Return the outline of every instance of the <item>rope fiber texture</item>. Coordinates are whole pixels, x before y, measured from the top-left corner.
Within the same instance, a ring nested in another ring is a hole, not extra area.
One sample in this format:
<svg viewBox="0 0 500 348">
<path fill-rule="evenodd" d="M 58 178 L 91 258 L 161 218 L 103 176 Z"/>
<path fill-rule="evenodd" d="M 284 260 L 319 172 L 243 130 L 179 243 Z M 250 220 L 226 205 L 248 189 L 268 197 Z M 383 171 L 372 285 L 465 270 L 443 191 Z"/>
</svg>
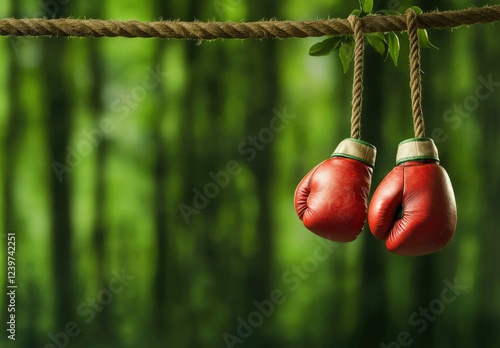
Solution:
<svg viewBox="0 0 500 348">
<path fill-rule="evenodd" d="M 417 26 L 417 13 L 411 8 L 406 11 L 408 23 L 408 33 L 410 50 L 410 54 L 409 58 L 410 62 L 410 81 L 411 99 L 413 120 L 415 137 L 420 138 L 425 137 L 425 125 L 422 107 L 422 94 L 421 71 L 421 61 L 419 41 Z"/>
<path fill-rule="evenodd" d="M 310 21 L 278 21 L 274 20 L 253 22 L 200 22 L 164 21 L 150 22 L 83 19 L 21 19 L 5 18 L 0 20 L 0 36 L 44 36 L 67 37 L 111 37 L 146 38 L 191 39 L 196 40 L 231 39 L 251 39 L 319 37 L 328 35 L 353 34 L 352 28 L 348 20 L 338 18 Z M 447 28 L 480 23 L 487 23 L 500 20 L 500 5 L 496 5 L 453 11 L 431 12 L 418 15 L 416 21 L 416 26 L 421 29 L 436 28 Z M 406 15 L 393 15 L 389 16 L 371 15 L 360 19 L 362 31 L 366 33 L 376 32 L 403 31 L 407 30 Z"/>
<path fill-rule="evenodd" d="M 354 66 L 353 89 L 352 102 L 351 125 L 351 138 L 357 139 L 361 139 L 361 126 L 362 104 L 363 82 L 364 56 L 364 41 L 363 32 L 360 19 L 357 16 L 351 15 L 348 20 L 352 27 L 354 32 L 354 39 L 355 43 L 354 52 Z"/>
</svg>

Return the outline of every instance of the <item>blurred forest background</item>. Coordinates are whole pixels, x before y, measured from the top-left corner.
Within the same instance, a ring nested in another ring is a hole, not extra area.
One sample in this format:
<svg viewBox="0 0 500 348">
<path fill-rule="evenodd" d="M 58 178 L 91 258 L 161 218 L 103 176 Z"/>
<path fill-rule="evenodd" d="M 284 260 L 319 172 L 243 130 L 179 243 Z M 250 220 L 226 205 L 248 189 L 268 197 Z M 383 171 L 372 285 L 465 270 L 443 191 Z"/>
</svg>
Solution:
<svg viewBox="0 0 500 348">
<path fill-rule="evenodd" d="M 311 168 L 328 157 L 339 142 L 349 136 L 352 69 L 344 75 L 338 57 L 308 57 L 308 48 L 321 38 L 304 39 L 197 42 L 139 39 L 0 38 L 0 122 L 1 270 L 7 270 L 6 233 L 17 233 L 17 273 L 16 342 L 7 339 L 7 296 L 1 296 L 2 347 L 400 347 L 492 347 L 500 345 L 500 237 L 497 221 L 500 204 L 500 109 L 498 24 L 483 24 L 455 30 L 429 30 L 430 39 L 440 50 L 424 50 L 422 59 L 424 104 L 428 136 L 434 137 L 455 189 L 459 214 L 457 233 L 447 248 L 433 255 L 411 258 L 392 255 L 366 229 L 356 242 L 338 245 L 326 243 L 305 229 L 293 210 L 293 196 L 296 185 Z M 267 18 L 300 20 L 347 16 L 359 1 L 239 0 L 150 0 L 146 1 L 6 0 L 0 3 L 0 17 L 60 17 L 153 20 L 159 19 L 252 21 Z M 362 139 L 377 146 L 378 154 L 372 190 L 393 167 L 398 143 L 413 136 L 409 100 L 408 45 L 404 35 L 398 68 L 367 47 Z M 415 4 L 426 11 L 456 9 L 489 4 L 485 1 L 390 1 L 376 1 L 376 7 L 402 11 Z M 279 114 L 284 121 L 280 132 L 264 131 Z M 264 140 L 252 145 L 252 137 L 261 134 Z M 7 287 L 5 274 L 0 279 L 2 292 Z M 196 193 L 208 190 L 206 200 Z"/>
</svg>

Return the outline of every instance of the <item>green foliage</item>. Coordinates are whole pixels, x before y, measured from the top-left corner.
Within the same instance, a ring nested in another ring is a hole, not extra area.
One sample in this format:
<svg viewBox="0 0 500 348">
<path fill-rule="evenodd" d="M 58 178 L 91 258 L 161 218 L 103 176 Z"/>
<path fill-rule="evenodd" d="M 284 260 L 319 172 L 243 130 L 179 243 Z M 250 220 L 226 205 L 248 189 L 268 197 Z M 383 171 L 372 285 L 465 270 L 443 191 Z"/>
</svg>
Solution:
<svg viewBox="0 0 500 348">
<path fill-rule="evenodd" d="M 431 43 L 428 36 L 427 30 L 423 29 L 418 29 L 418 33 L 420 46 L 422 48 L 428 48 L 439 49 Z"/>
<path fill-rule="evenodd" d="M 338 50 L 344 73 L 348 70 L 354 54 L 354 44 L 351 36 L 339 35 L 340 36 L 330 37 L 321 42 L 314 44 L 309 51 L 309 55 L 314 56 L 324 56 Z M 397 33 L 393 32 L 386 32 L 384 33 L 379 32 L 375 33 L 367 33 L 365 36 L 369 45 L 386 60 L 390 56 L 395 66 L 397 67 L 400 49 L 400 41 Z M 401 15 L 402 13 L 397 11 L 384 9 L 379 10 L 373 13 L 373 0 L 360 0 L 360 8 L 352 10 L 351 14 L 360 17 L 380 15 Z M 430 42 L 427 30 L 423 29 L 418 29 L 419 42 L 421 48 L 429 48 L 438 49 Z M 423 14 L 422 9 L 417 6 L 410 7 L 418 14 Z"/>
<path fill-rule="evenodd" d="M 312 56 L 323 56 L 328 55 L 333 52 L 338 50 L 339 55 L 343 68 L 344 74 L 349 69 L 350 63 L 354 56 L 354 39 L 350 36 L 346 36 L 342 35 L 340 36 L 332 37 L 325 40 L 314 45 L 310 48 L 309 53 Z"/>
<path fill-rule="evenodd" d="M 373 0 L 362 0 L 360 1 L 361 9 L 366 13 L 371 13 L 373 9 Z"/>
<path fill-rule="evenodd" d="M 376 52 L 383 56 L 386 52 L 387 44 L 387 42 L 383 33 L 377 33 L 379 32 L 375 33 L 371 33 L 365 35 L 369 44 L 374 48 Z"/>
<path fill-rule="evenodd" d="M 346 40 L 341 46 L 339 50 L 339 56 L 342 63 L 344 74 L 349 69 L 350 63 L 353 59 L 354 55 L 354 41 L 351 37 L 350 39 Z"/>
<path fill-rule="evenodd" d="M 312 56 L 322 56 L 330 54 L 333 51 L 338 50 L 341 46 L 344 39 L 343 36 L 335 36 L 337 37 L 333 37 L 326 39 L 323 41 L 315 44 L 310 48 L 309 53 Z"/>
<path fill-rule="evenodd" d="M 389 32 L 388 34 L 387 32 L 387 37 L 388 51 L 395 65 L 396 66 L 397 66 L 400 49 L 400 44 L 398 36 L 393 32 Z"/>
<path fill-rule="evenodd" d="M 420 7 L 416 6 L 411 6 L 410 8 L 414 10 L 418 16 L 418 14 L 421 14 L 423 13 L 423 11 Z"/>
</svg>

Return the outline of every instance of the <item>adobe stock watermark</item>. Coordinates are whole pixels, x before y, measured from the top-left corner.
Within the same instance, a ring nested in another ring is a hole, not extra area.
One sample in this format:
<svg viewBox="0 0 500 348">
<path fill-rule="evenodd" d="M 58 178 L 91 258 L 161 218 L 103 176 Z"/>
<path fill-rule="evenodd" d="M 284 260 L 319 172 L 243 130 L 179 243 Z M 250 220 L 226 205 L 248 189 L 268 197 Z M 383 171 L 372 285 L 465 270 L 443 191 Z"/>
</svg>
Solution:
<svg viewBox="0 0 500 348">
<path fill-rule="evenodd" d="M 453 283 L 446 279 L 443 282 L 445 286 L 442 290 L 439 298 L 434 299 L 425 307 L 421 307 L 409 316 L 408 321 L 409 325 L 416 328 L 417 333 L 421 334 L 428 328 L 429 324 L 435 321 L 437 317 L 443 314 L 447 306 L 455 302 L 462 293 L 463 290 L 467 289 L 467 286 L 459 284 L 456 278 Z M 409 331 L 401 331 L 393 342 L 387 344 L 383 342 L 379 344 L 381 348 L 396 348 L 407 347 L 414 343 L 414 339 Z"/>
<path fill-rule="evenodd" d="M 220 193 L 222 189 L 226 188 L 230 183 L 233 177 L 241 173 L 242 168 L 239 161 L 231 160 L 226 164 L 225 168 L 216 173 L 212 171 L 208 173 L 209 180 L 201 189 L 196 187 L 192 190 L 194 194 L 190 205 L 183 202 L 178 205 L 179 210 L 186 224 L 189 224 L 193 215 L 198 215 L 209 205 L 211 200 L 215 199 Z M 251 163 L 258 155 L 258 153 L 264 151 L 269 144 L 273 142 L 276 134 L 282 132 L 285 128 L 296 116 L 288 113 L 286 107 L 281 111 L 274 109 L 273 111 L 274 115 L 271 119 L 267 127 L 262 128 L 256 135 L 249 136 L 246 140 L 240 143 L 237 150 L 247 163 Z"/>
<path fill-rule="evenodd" d="M 270 292 L 269 298 L 261 301 L 256 300 L 251 303 L 255 308 L 255 310 L 246 315 L 237 317 L 236 322 L 237 327 L 233 333 L 226 332 L 221 336 L 227 348 L 231 348 L 238 344 L 243 345 L 247 339 L 251 337 L 255 330 L 262 326 L 275 312 L 276 308 L 286 302 L 288 298 L 286 293 L 292 293 L 298 290 L 305 280 L 310 278 L 311 274 L 318 270 L 320 264 L 326 261 L 340 245 L 323 238 L 318 239 L 319 245 L 315 248 L 312 256 L 307 257 L 298 265 L 294 265 L 283 272 L 281 279 L 284 287 L 275 289 Z"/>
<path fill-rule="evenodd" d="M 126 273 L 125 269 L 122 269 L 120 273 L 114 269 L 112 272 L 113 276 L 108 282 L 107 287 L 98 291 L 95 297 L 89 297 L 77 306 L 76 311 L 78 315 L 84 323 L 89 324 L 95 319 L 97 313 L 101 312 L 113 301 L 114 296 L 124 291 L 124 290 L 135 277 Z M 74 321 L 68 321 L 63 330 L 54 334 L 55 333 L 50 333 L 47 335 L 51 342 L 45 345 L 44 348 L 63 348 L 68 347 L 71 338 L 74 338 L 81 334 L 83 330 L 81 325 Z"/>
<path fill-rule="evenodd" d="M 477 78 L 478 82 L 475 88 L 474 93 L 464 98 L 463 102 L 459 104 L 454 104 L 452 108 L 446 110 L 443 114 L 443 121 L 446 123 L 450 123 L 453 130 L 459 129 L 463 123 L 463 121 L 471 116 L 471 113 L 477 111 L 481 102 L 490 98 L 500 86 L 500 81 L 493 81 L 493 75 L 491 74 L 486 78 L 480 76 Z M 432 137 L 436 143 L 444 143 L 448 138 L 446 131 L 442 128 L 435 128 L 432 132 Z"/>
<path fill-rule="evenodd" d="M 226 15 L 228 12 L 232 12 L 236 7 L 240 6 L 243 2 L 243 0 L 214 0 L 213 3 L 214 8 L 220 20 L 224 20 L 227 18 Z"/>
<path fill-rule="evenodd" d="M 65 162 L 61 163 L 56 161 L 52 162 L 51 166 L 60 183 L 64 180 L 64 176 L 68 173 L 72 173 L 77 166 L 97 148 L 107 135 L 112 134 L 117 128 L 117 124 L 127 119 L 133 109 L 136 109 L 147 97 L 149 93 L 158 87 L 169 74 L 161 71 L 159 64 L 155 69 L 148 67 L 146 75 L 142 78 L 141 83 L 132 88 L 128 93 L 122 95 L 111 103 L 111 109 L 113 116 L 104 118 L 99 122 L 98 127 L 90 130 L 85 129 L 80 132 L 80 140 L 73 146 L 66 146 L 66 153 Z"/>
</svg>

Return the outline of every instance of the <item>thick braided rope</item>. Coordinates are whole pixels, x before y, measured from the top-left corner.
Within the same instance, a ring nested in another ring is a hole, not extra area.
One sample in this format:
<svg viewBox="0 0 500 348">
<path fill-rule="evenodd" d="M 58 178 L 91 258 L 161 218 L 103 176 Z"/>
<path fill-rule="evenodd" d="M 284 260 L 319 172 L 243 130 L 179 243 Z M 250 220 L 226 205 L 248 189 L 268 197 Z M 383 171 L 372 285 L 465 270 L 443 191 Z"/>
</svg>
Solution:
<svg viewBox="0 0 500 348">
<path fill-rule="evenodd" d="M 410 81 L 411 97 L 413 121 L 415 137 L 419 138 L 425 136 L 425 126 L 422 108 L 422 94 L 420 54 L 420 50 L 417 26 L 417 13 L 411 8 L 406 11 L 408 23 L 408 32 L 410 48 Z"/>
<path fill-rule="evenodd" d="M 351 138 L 357 139 L 361 139 L 361 124 L 362 104 L 363 82 L 364 56 L 364 41 L 362 28 L 360 18 L 351 14 L 348 19 L 348 20 L 352 27 L 354 34 L 355 45 L 354 50 L 354 69 L 352 102 L 351 125 Z"/>
<path fill-rule="evenodd" d="M 0 36 L 42 36 L 71 37 L 106 37 L 192 39 L 197 40 L 228 38 L 247 39 L 245 38 L 261 39 L 265 38 L 318 37 L 327 35 L 354 34 L 348 20 L 337 18 L 325 20 L 307 21 L 275 21 L 243 22 L 196 22 L 166 21 L 152 22 L 101 20 L 60 19 L 18 19 L 6 18 L 0 20 Z M 486 23 L 500 20 L 500 5 L 472 8 L 463 10 L 425 13 L 417 16 L 417 27 L 422 29 L 433 28 L 446 28 L 479 23 Z M 397 31 L 403 31 L 407 28 L 405 15 L 396 15 L 386 16 L 374 15 L 360 19 L 363 33 Z"/>
</svg>

